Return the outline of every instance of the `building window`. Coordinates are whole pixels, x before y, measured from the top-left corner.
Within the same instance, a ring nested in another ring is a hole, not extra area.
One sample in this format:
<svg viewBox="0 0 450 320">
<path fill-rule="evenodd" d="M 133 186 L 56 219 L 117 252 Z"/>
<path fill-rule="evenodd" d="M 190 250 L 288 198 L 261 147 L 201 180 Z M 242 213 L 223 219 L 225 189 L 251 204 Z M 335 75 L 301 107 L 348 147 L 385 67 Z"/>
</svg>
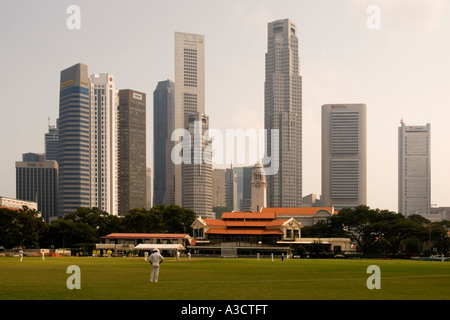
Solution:
<svg viewBox="0 0 450 320">
<path fill-rule="evenodd" d="M 286 238 L 292 238 L 292 229 L 286 229 Z"/>
</svg>

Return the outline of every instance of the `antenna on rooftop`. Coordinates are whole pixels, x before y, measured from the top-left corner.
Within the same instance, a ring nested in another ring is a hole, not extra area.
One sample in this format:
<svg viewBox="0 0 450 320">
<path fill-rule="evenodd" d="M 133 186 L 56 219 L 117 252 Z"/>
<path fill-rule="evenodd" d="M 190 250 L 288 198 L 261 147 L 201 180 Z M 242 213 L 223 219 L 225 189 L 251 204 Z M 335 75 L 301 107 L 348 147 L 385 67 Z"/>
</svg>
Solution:
<svg viewBox="0 0 450 320">
<path fill-rule="evenodd" d="M 48 118 L 48 127 L 49 129 L 54 128 L 56 127 L 53 125 L 52 126 L 50 122 L 51 122 L 50 118 L 51 119 L 50 115 Z"/>
</svg>

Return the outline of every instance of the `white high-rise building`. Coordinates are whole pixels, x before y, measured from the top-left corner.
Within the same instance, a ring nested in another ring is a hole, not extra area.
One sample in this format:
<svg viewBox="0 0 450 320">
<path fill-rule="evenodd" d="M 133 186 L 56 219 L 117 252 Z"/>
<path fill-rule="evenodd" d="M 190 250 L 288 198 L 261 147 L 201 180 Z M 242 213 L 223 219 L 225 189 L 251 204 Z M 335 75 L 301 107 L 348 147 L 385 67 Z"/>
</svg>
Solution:
<svg viewBox="0 0 450 320">
<path fill-rule="evenodd" d="M 429 214 L 431 205 L 431 182 L 430 145 L 431 141 L 430 136 L 430 124 L 420 126 L 414 125 L 415 126 L 405 125 L 402 119 L 401 124 L 398 130 L 399 134 L 399 138 L 398 177 L 399 181 L 398 190 L 398 212 L 405 215 L 418 214 Z"/>
<path fill-rule="evenodd" d="M 238 207 L 237 196 L 237 175 L 235 170 L 232 167 L 230 168 L 225 169 L 225 189 L 226 205 L 231 208 L 232 208 L 232 211 L 237 211 Z"/>
<path fill-rule="evenodd" d="M 113 75 L 108 73 L 91 75 L 89 79 L 91 109 L 90 119 L 91 127 L 90 134 L 91 156 L 90 170 L 91 190 L 91 207 L 96 207 L 113 215 L 118 215 L 118 100 L 118 93 L 115 87 Z"/>
<path fill-rule="evenodd" d="M 186 121 L 186 128 L 189 132 L 191 137 L 190 149 L 182 152 L 190 152 L 191 163 L 184 163 L 181 165 L 182 169 L 182 207 L 193 210 L 199 217 L 212 219 L 215 218 L 215 214 L 212 210 L 213 206 L 213 171 L 211 161 L 211 149 L 207 148 L 211 141 L 206 139 L 205 133 L 209 128 L 209 118 L 202 113 L 198 113 L 187 116 Z M 199 157 L 206 157 L 207 162 Z"/>
<path fill-rule="evenodd" d="M 204 35 L 175 32 L 175 106 L 174 119 L 175 129 L 185 128 L 186 120 L 189 115 L 194 115 L 198 113 L 205 115 L 205 62 Z M 181 165 L 174 165 L 175 189 L 175 204 L 179 205 L 183 205 L 183 190 Z"/>
<path fill-rule="evenodd" d="M 269 207 L 300 207 L 302 203 L 302 79 L 299 72 L 298 37 L 297 27 L 290 19 L 276 20 L 268 24 L 268 45 L 265 60 L 265 127 L 267 133 L 266 156 L 273 158 L 272 150 L 278 153 L 279 159 L 278 173 L 272 175 L 267 174 L 267 203 Z M 279 141 L 275 141 L 276 145 L 272 145 L 272 129 L 278 130 L 279 136 Z"/>
<path fill-rule="evenodd" d="M 366 205 L 367 200 L 366 171 L 367 173 L 366 130 L 366 105 L 362 104 L 330 104 L 322 106 L 322 189 L 321 204 L 325 207 L 329 207 L 333 206 L 337 210 L 347 207 L 355 207 L 359 205 Z"/>
</svg>

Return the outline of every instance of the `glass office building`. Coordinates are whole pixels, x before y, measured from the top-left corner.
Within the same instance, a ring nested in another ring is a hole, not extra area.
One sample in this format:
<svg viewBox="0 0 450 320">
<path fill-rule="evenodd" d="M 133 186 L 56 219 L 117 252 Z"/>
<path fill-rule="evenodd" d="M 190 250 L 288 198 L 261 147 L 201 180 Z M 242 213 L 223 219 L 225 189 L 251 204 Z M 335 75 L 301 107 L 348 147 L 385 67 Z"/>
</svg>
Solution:
<svg viewBox="0 0 450 320">
<path fill-rule="evenodd" d="M 79 63 L 61 71 L 60 82 L 59 123 L 59 131 L 58 164 L 59 168 L 58 191 L 58 216 L 62 217 L 67 214 L 75 211 L 79 207 L 90 207 L 90 105 L 88 71 L 87 65 Z"/>
<path fill-rule="evenodd" d="M 138 208 L 145 208 L 147 195 L 146 190 L 146 98 L 147 94 L 129 89 L 119 90 L 118 127 L 118 140 L 119 144 L 118 153 L 118 158 L 119 162 L 118 169 L 118 187 L 119 215 L 126 215 L 131 209 Z"/>
<path fill-rule="evenodd" d="M 153 130 L 153 152 L 154 156 L 153 185 L 153 201 L 154 205 L 164 204 L 169 205 L 175 204 L 174 169 L 174 165 L 171 159 L 171 154 L 174 144 L 171 140 L 172 133 L 175 128 L 174 123 L 175 103 L 174 88 L 174 84 L 171 80 L 159 81 L 153 95 L 153 103 L 154 107 L 153 114 L 153 119 L 154 123 Z"/>
</svg>

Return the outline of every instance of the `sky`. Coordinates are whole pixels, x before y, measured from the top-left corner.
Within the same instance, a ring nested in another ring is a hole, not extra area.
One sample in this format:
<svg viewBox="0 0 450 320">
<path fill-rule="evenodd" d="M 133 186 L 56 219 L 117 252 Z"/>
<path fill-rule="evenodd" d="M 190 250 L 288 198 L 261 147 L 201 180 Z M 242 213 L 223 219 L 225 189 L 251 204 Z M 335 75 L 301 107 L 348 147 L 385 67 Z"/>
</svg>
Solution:
<svg viewBox="0 0 450 320">
<path fill-rule="evenodd" d="M 147 93 L 147 165 L 152 168 L 153 93 L 159 80 L 174 79 L 174 32 L 203 34 L 205 38 L 205 108 L 210 120 L 210 127 L 224 132 L 228 129 L 264 129 L 264 96 L 265 54 L 267 50 L 267 23 L 288 17 L 298 26 L 300 73 L 302 77 L 303 159 L 303 195 L 321 193 L 321 105 L 331 103 L 363 103 L 367 105 L 367 206 L 398 211 L 398 128 L 402 118 L 406 125 L 431 125 L 431 203 L 440 206 L 450 206 L 448 183 L 450 179 L 450 125 L 450 80 L 450 0 L 286 0 L 266 1 L 262 0 L 220 1 L 203 0 L 141 1 L 98 0 L 90 1 L 41 0 L 37 1 L 2 1 L 0 14 L 1 118 L 0 196 L 15 197 L 15 163 L 27 152 L 44 153 L 44 135 L 58 117 L 60 71 L 78 63 L 88 64 L 88 73 L 110 73 L 114 75 L 116 88 L 137 90 Z M 67 20 L 73 21 L 73 12 L 66 9 L 71 5 L 79 6 L 79 29 L 68 29 Z"/>
</svg>

